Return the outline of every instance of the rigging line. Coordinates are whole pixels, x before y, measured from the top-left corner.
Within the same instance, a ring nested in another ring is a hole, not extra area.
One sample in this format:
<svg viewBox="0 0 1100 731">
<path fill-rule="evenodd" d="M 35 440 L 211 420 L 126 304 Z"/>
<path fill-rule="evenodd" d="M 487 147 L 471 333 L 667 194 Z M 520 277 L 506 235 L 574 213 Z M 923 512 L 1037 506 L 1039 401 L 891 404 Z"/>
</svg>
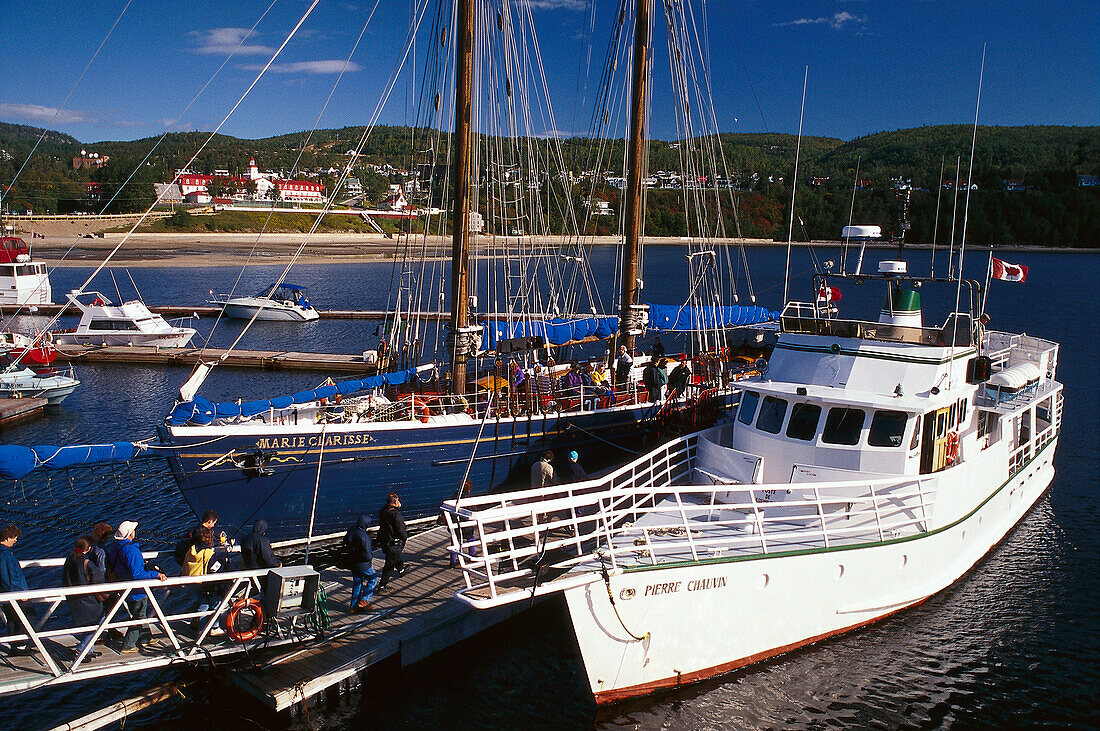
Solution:
<svg viewBox="0 0 1100 731">
<path fill-rule="evenodd" d="M 792 184 L 791 206 L 789 224 L 783 294 L 783 306 L 785 307 L 788 301 L 789 274 L 794 215 L 795 200 L 798 178 L 798 171 L 806 91 L 808 80 L 808 65 L 804 72 L 804 83 L 800 115 L 798 139 L 796 147 L 796 154 Z"/>
<path fill-rule="evenodd" d="M 967 184 L 967 194 L 964 209 L 963 225 L 960 239 L 959 260 L 956 299 L 954 313 L 958 312 L 964 273 L 965 238 L 967 229 L 969 204 L 970 200 L 970 188 L 972 181 L 974 156 L 975 152 L 982 84 L 984 79 L 984 69 L 986 53 L 986 44 L 983 43 L 983 48 L 975 109 Z M 955 347 L 957 329 L 959 318 L 955 316 L 954 320 L 951 344 Z M 955 369 L 949 369 L 949 377 L 948 388 L 951 388 L 951 376 Z"/>
<path fill-rule="evenodd" d="M 224 68 L 244 43 L 249 34 L 243 34 L 237 46 L 234 50 L 219 66 L 183 109 L 173 122 L 169 123 L 165 131 L 150 149 L 145 156 L 131 172 L 124 182 L 120 185 L 116 191 L 103 207 L 100 212 L 106 211 L 117 198 L 137 173 L 138 171 L 142 169 L 155 151 L 166 138 L 168 134 L 168 130 L 185 115 L 187 111 L 197 100 Z M 58 311 L 42 330 L 40 336 L 44 337 L 45 332 L 57 322 L 67 309 L 70 303 L 67 300 Z M 273 0 L 256 21 L 250 30 L 254 30 L 279 0 Z M 64 261 L 69 254 L 80 240 L 78 237 L 71 246 L 68 248 L 59 261 Z M 134 229 L 129 232 L 121 243 L 111 252 L 110 257 L 120 249 Z M 160 200 L 164 196 L 159 196 L 137 225 L 139 225 Z M 55 264 L 52 268 L 48 269 L 48 272 L 53 271 L 59 264 Z M 91 227 L 91 221 L 85 227 L 85 232 Z M 15 311 L 18 315 L 23 306 Z M 89 278 L 88 282 L 85 282 L 85 287 L 92 280 Z M 177 182 L 179 176 L 177 175 L 173 182 Z M 91 275 L 94 277 L 98 270 Z M 5 324 L 5 328 L 10 321 L 10 320 Z M 13 313 L 12 317 L 16 316 Z M 190 161 L 193 162 L 195 158 Z"/>
<path fill-rule="evenodd" d="M 861 156 L 857 156 L 857 164 L 850 209 L 850 213 L 848 223 L 848 235 L 844 237 L 844 244 L 841 267 L 841 273 L 844 274 L 846 270 L 846 265 L 850 240 L 851 228 L 854 218 L 854 211 L 856 192 L 859 185 L 859 175 L 861 160 Z M 941 170 L 941 179 L 942 177 L 942 168 Z M 933 244 L 933 253 L 934 251 L 934 242 Z"/>
<path fill-rule="evenodd" d="M 34 155 L 53 123 L 62 112 L 74 92 L 101 51 L 133 1 L 128 0 L 120 12 L 80 74 L 69 90 L 61 104 L 55 111 L 45 126 L 31 150 L 7 187 L 0 187 L 0 208 L 1 210 L 4 196 L 4 190 L 11 190 Z"/>
<path fill-rule="evenodd" d="M 109 199 L 100 210 L 101 213 L 106 212 L 134 177 L 145 165 L 159 146 L 167 137 L 169 129 L 176 124 L 219 74 L 244 43 L 249 34 L 244 34 L 241 38 L 233 52 L 224 60 L 173 121 L 168 124 L 165 131 Z M 83 234 L 88 232 L 93 224 L 90 220 L 81 232 L 56 263 L 47 267 L 47 275 L 53 272 L 60 263 L 64 261 L 80 241 Z M 253 25 L 250 32 L 261 22 L 278 0 L 273 0 Z M 8 327 L 15 316 L 19 314 L 26 305 L 20 305 L 8 320 L 4 323 L 3 328 Z M 56 318 L 43 328 L 43 332 L 56 322 Z M 35 292 L 42 286 L 41 282 Z M 66 308 L 67 303 L 63 303 Z"/>
<path fill-rule="evenodd" d="M 314 0 L 285 39 L 238 100 L 187 163 L 187 169 L 197 159 L 199 155 L 214 138 L 251 91 L 258 83 L 304 23 L 320 0 Z M 129 239 L 139 226 L 143 224 L 154 208 L 164 196 L 167 191 L 167 187 L 149 207 L 112 250 L 101 264 L 100 263 L 79 289 L 81 291 L 88 286 L 94 277 L 102 270 Z M 181 173 L 177 173 L 172 183 L 178 182 Z"/>
<path fill-rule="evenodd" d="M 938 223 L 940 212 L 940 207 L 943 184 L 943 179 L 945 156 L 941 156 L 941 168 L 937 192 L 937 200 L 930 259 L 930 275 L 933 280 L 935 277 L 935 255 L 938 232 Z"/>
<path fill-rule="evenodd" d="M 328 423 L 322 424 L 319 440 L 320 445 L 319 450 L 318 463 L 312 499 L 311 510 L 305 550 L 304 563 L 308 564 L 314 529 L 316 509 L 319 491 L 319 485 L 322 466 L 325 441 L 325 434 Z"/>
<path fill-rule="evenodd" d="M 332 87 L 310 131 L 300 146 L 297 156 L 291 168 L 291 175 L 295 174 L 309 142 L 319 126 L 320 121 L 343 77 L 371 20 L 380 0 L 376 0 L 375 4 L 367 18 Z M 243 265 L 240 270 L 227 298 L 231 298 L 236 291 L 240 281 L 259 244 L 262 236 L 266 231 L 275 211 L 276 206 L 272 205 Z M 216 317 L 215 321 L 200 350 L 200 358 L 205 352 L 213 335 L 225 312 L 224 307 Z M 246 324 L 237 340 L 238 342 L 253 324 L 265 306 L 261 305 Z M 281 284 L 289 270 L 288 266 L 271 291 L 272 295 Z M 332 196 L 334 199 L 338 190 L 332 190 Z"/>
<path fill-rule="evenodd" d="M 948 279 L 953 275 L 954 267 L 954 243 L 956 231 L 956 222 L 958 195 L 958 188 L 959 176 L 961 168 L 961 156 L 957 156 L 956 174 L 952 184 L 953 192 L 953 203 L 951 233 L 949 245 L 948 272 Z"/>
</svg>

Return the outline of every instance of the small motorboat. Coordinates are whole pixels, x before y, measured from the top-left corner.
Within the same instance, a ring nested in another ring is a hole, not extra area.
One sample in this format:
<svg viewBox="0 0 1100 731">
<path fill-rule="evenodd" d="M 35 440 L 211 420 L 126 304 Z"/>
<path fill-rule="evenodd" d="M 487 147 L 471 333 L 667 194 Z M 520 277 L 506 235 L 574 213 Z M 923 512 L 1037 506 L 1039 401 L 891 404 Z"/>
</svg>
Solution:
<svg viewBox="0 0 1100 731">
<path fill-rule="evenodd" d="M 64 372 L 51 369 L 40 372 L 25 368 L 0 373 L 0 398 L 44 398 L 51 405 L 59 404 L 81 384 L 71 368 Z"/>
<path fill-rule="evenodd" d="M 53 345 L 50 334 L 31 336 L 14 332 L 0 332 L 0 352 L 8 363 L 18 363 L 25 366 L 49 366 L 57 358 L 57 352 Z"/>
<path fill-rule="evenodd" d="M 318 319 L 319 315 L 309 301 L 306 287 L 293 283 L 272 284 L 256 295 L 230 298 L 229 295 L 216 295 L 208 302 L 222 307 L 225 315 L 230 318 L 275 321 L 309 321 Z"/>
<path fill-rule="evenodd" d="M 44 262 L 32 260 L 29 247 L 21 237 L 9 236 L 0 236 L 0 304 L 5 306 L 22 305 L 32 306 L 52 303 L 52 293 L 47 266 Z"/>
<path fill-rule="evenodd" d="M 130 345 L 168 347 L 185 347 L 197 331 L 193 328 L 169 323 L 162 317 L 150 311 L 142 301 L 134 300 L 115 305 L 101 293 L 93 291 L 83 292 L 74 289 L 67 297 L 83 313 L 80 322 L 74 330 L 53 331 L 54 342 L 59 345 Z"/>
</svg>

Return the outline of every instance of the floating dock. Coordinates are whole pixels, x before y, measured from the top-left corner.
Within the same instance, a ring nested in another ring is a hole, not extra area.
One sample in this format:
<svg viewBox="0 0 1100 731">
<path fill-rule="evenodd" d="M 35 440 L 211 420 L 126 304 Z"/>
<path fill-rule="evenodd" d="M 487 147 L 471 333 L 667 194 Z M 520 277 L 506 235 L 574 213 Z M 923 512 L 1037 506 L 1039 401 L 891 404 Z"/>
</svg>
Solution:
<svg viewBox="0 0 1100 731">
<path fill-rule="evenodd" d="M 229 680 L 274 712 L 285 712 L 328 690 L 358 684 L 369 667 L 391 657 L 398 657 L 402 667 L 415 663 L 522 611 L 528 605 L 521 603 L 490 611 L 478 611 L 453 599 L 454 592 L 465 587 L 460 571 L 449 566 L 447 529 L 437 528 L 411 537 L 403 553 L 407 566 L 405 575 L 392 577 L 387 593 L 375 594 L 370 611 L 362 614 L 349 614 L 351 579 L 349 572 L 326 570 L 321 577 L 326 583 L 339 574 L 339 587 L 329 592 L 328 605 L 332 621 L 323 641 L 275 655 L 255 668 L 230 672 Z"/>
<path fill-rule="evenodd" d="M 291 351 L 230 350 L 222 348 L 162 348 L 147 346 L 64 346 L 58 345 L 58 360 L 75 364 L 90 363 L 141 365 L 172 365 L 189 366 L 197 363 L 220 361 L 220 366 L 269 370 L 303 370 L 333 373 L 370 375 L 376 372 L 376 365 L 364 361 L 361 355 L 314 353 Z"/>
<path fill-rule="evenodd" d="M 0 398 L 0 425 L 4 425 L 33 416 L 43 411 L 48 403 L 46 399 L 29 397 L 23 398 Z"/>
</svg>

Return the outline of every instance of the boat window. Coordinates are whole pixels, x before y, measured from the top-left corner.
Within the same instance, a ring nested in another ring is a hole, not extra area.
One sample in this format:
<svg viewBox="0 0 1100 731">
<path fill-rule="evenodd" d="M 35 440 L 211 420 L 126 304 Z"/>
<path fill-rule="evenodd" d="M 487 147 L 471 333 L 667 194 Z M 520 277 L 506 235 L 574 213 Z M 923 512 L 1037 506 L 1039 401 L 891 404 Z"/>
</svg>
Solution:
<svg viewBox="0 0 1100 731">
<path fill-rule="evenodd" d="M 864 412 L 859 409 L 836 407 L 829 410 L 822 435 L 822 441 L 831 444 L 853 445 L 858 444 L 865 417 Z"/>
<path fill-rule="evenodd" d="M 88 330 L 97 330 L 104 331 L 108 330 L 117 331 L 129 331 L 134 329 L 129 321 L 99 320 L 94 320 L 88 324 Z"/>
<path fill-rule="evenodd" d="M 33 275 L 35 272 L 34 266 L 29 264 L 25 265 L 17 265 L 17 275 Z"/>
<path fill-rule="evenodd" d="M 896 447 L 901 446 L 907 422 L 907 413 L 895 411 L 876 411 L 872 419 L 867 441 L 870 446 L 889 447 Z"/>
<path fill-rule="evenodd" d="M 918 418 L 917 426 L 914 429 L 914 431 L 910 446 L 910 450 L 914 450 L 918 448 L 920 442 L 921 432 L 919 417 Z"/>
<path fill-rule="evenodd" d="M 979 411 L 978 422 L 978 434 L 979 438 L 990 437 L 990 443 L 996 442 L 996 428 L 1000 417 L 996 413 L 987 411 Z"/>
<path fill-rule="evenodd" d="M 15 265 L 7 266 L 0 267 L 0 275 L 5 276 L 15 276 Z"/>
<path fill-rule="evenodd" d="M 759 430 L 774 434 L 779 434 L 785 416 L 788 402 L 786 400 L 767 395 L 763 400 L 756 426 Z"/>
<path fill-rule="evenodd" d="M 786 436 L 796 439 L 807 441 L 812 440 L 816 433 L 821 411 L 821 407 L 815 404 L 801 403 L 796 403 L 792 408 L 791 414 L 786 432 Z"/>
<path fill-rule="evenodd" d="M 1035 413 L 1036 419 L 1036 431 L 1042 431 L 1051 426 L 1053 419 L 1052 413 L 1053 396 L 1037 404 Z"/>
<path fill-rule="evenodd" d="M 967 407 L 967 401 L 964 397 L 958 401 L 958 424 L 962 424 L 965 419 Z"/>
<path fill-rule="evenodd" d="M 742 396 L 738 419 L 742 424 L 751 425 L 754 417 L 759 399 L 759 394 L 755 392 L 749 391 Z"/>
</svg>

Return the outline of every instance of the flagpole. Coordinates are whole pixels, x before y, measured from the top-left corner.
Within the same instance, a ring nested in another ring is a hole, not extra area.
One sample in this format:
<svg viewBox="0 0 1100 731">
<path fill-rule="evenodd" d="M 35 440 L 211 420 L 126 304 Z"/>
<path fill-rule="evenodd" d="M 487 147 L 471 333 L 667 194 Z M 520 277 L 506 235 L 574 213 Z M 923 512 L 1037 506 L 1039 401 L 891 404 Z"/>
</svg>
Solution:
<svg viewBox="0 0 1100 731">
<path fill-rule="evenodd" d="M 982 302 L 979 315 L 984 315 L 988 297 L 988 293 L 991 282 L 993 267 L 992 263 L 993 259 L 993 245 L 991 242 L 989 250 L 989 257 L 987 267 L 987 276 L 985 284 L 985 288 L 982 294 Z"/>
</svg>

